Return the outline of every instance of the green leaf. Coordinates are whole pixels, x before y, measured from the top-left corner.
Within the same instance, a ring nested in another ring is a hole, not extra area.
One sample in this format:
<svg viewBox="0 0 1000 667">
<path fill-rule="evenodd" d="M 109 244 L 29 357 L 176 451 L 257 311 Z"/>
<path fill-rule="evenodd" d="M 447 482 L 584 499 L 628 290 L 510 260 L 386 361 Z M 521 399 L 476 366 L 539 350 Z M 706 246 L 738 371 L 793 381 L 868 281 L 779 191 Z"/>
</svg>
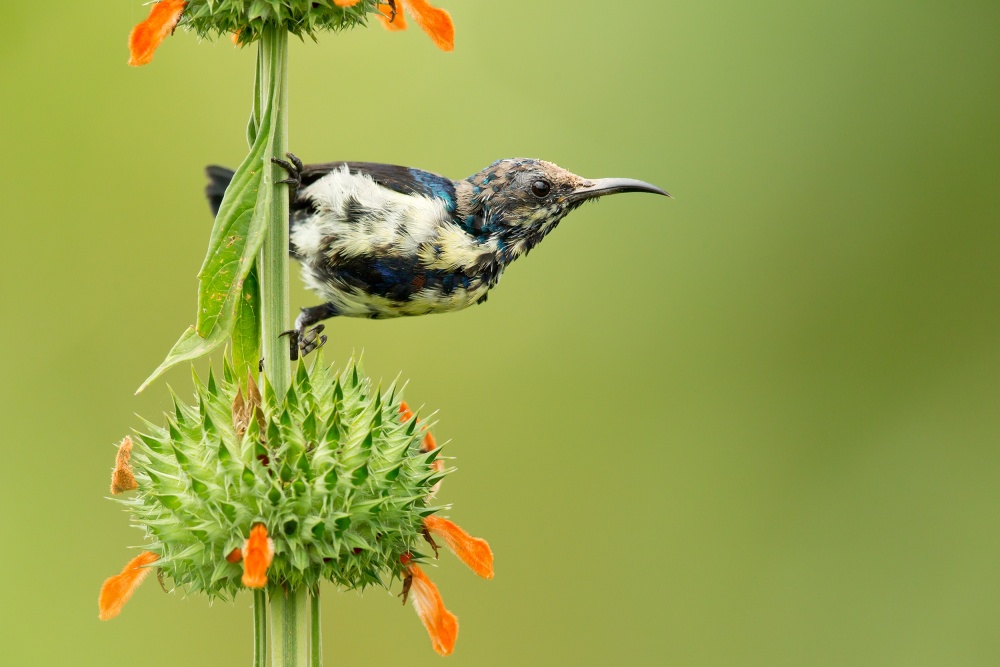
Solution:
<svg viewBox="0 0 1000 667">
<path fill-rule="evenodd" d="M 258 133 L 258 127 L 260 122 L 261 112 L 260 100 L 262 99 L 261 92 L 262 71 L 264 56 L 264 49 L 257 49 L 254 92 L 253 97 L 253 105 L 247 128 L 247 142 L 250 149 L 254 146 Z"/>
<path fill-rule="evenodd" d="M 277 106 L 279 92 L 272 77 L 266 92 L 265 107 L 260 112 L 254 111 L 256 136 L 248 155 L 237 170 L 226 192 L 213 228 L 206 257 L 199 272 L 199 293 L 196 325 L 187 329 L 170 351 L 165 359 L 135 393 L 140 392 L 174 365 L 209 354 L 228 339 L 237 322 L 237 311 L 244 293 L 244 286 L 264 238 L 274 190 L 272 158 L 275 138 L 272 120 Z"/>
<path fill-rule="evenodd" d="M 265 112 L 255 145 L 235 174 L 227 190 L 213 229 L 208 251 L 199 275 L 199 300 L 197 330 L 204 337 L 209 336 L 217 325 L 225 309 L 234 307 L 263 240 L 273 190 L 271 165 L 267 163 L 272 155 L 273 137 L 270 132 L 270 115 Z"/>
<path fill-rule="evenodd" d="M 224 343 L 228 336 L 224 326 L 217 328 L 209 338 L 203 338 L 199 336 L 194 326 L 189 326 L 172 348 L 166 358 L 142 384 L 135 393 L 139 394 L 168 369 L 185 361 L 192 361 L 210 353 Z M 211 375 L 208 387 L 210 393 L 214 393 L 214 379 Z"/>
<path fill-rule="evenodd" d="M 234 326 L 232 333 L 232 354 L 236 378 L 246 378 L 248 374 L 257 372 L 260 355 L 260 291 L 256 265 L 249 272 L 244 282 L 241 297 L 237 303 Z"/>
</svg>

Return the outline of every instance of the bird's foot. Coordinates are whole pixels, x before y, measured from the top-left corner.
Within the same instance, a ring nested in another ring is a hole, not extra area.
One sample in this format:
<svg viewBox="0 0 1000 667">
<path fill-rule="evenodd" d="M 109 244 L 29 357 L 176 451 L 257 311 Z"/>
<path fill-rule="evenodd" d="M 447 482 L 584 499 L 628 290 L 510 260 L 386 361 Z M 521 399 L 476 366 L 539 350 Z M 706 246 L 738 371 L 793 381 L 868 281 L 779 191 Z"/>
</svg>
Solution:
<svg viewBox="0 0 1000 667">
<path fill-rule="evenodd" d="M 276 158 L 272 158 L 273 163 L 285 169 L 289 177 L 277 182 L 280 183 L 288 184 L 293 192 L 301 187 L 301 173 L 304 168 L 302 161 L 294 154 L 289 152 L 285 154 L 288 160 Z"/>
<path fill-rule="evenodd" d="M 281 333 L 282 336 L 288 335 L 290 338 L 290 358 L 293 362 L 298 359 L 300 355 L 304 357 L 313 351 L 324 345 L 329 338 L 321 333 L 326 329 L 324 324 L 319 324 L 309 329 L 301 326 Z"/>
</svg>

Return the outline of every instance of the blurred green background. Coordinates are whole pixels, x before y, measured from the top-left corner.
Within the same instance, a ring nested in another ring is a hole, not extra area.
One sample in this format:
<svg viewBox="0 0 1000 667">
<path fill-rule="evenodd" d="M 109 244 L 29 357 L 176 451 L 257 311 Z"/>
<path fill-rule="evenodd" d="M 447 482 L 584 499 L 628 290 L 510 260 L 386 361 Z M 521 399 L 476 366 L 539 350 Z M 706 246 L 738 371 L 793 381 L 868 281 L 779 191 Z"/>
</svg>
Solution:
<svg viewBox="0 0 1000 667">
<path fill-rule="evenodd" d="M 374 378 L 409 377 L 408 399 L 440 411 L 437 438 L 449 441 L 459 469 L 441 492 L 460 524 L 492 542 L 498 576 L 484 583 L 447 555 L 431 573 L 462 626 L 452 665 L 997 665 L 1000 657 L 1000 3 L 865 2 L 641 3 L 440 0 L 457 23 L 457 49 L 444 55 L 416 28 L 394 35 L 377 27 L 291 47 L 291 147 L 308 162 L 348 159 L 393 162 L 463 178 L 502 156 L 540 156 L 588 177 L 628 176 L 662 185 L 678 199 L 623 195 L 577 211 L 533 254 L 510 269 L 487 305 L 456 314 L 382 322 L 333 320 L 328 357 L 339 362 L 361 349 Z M 177 32 L 144 69 L 126 68 L 126 35 L 148 10 L 139 1 L 7 3 L 0 28 L 3 254 L 0 405 L 6 475 L 1 485 L 4 665 L 249 665 L 250 596 L 216 605 L 147 583 L 113 623 L 96 620 L 101 580 L 120 569 L 142 537 L 106 497 L 115 444 L 144 415 L 156 419 L 169 402 L 165 383 L 131 396 L 194 317 L 196 280 L 212 222 L 201 193 L 205 163 L 239 164 L 251 92 L 253 53 Z M 386 591 L 338 594 L 330 587 L 323 598 L 326 664 L 440 665 L 415 614 Z M 167 382 L 187 396 L 189 373 L 181 368 Z M 293 307 L 316 303 L 294 280 Z"/>
</svg>

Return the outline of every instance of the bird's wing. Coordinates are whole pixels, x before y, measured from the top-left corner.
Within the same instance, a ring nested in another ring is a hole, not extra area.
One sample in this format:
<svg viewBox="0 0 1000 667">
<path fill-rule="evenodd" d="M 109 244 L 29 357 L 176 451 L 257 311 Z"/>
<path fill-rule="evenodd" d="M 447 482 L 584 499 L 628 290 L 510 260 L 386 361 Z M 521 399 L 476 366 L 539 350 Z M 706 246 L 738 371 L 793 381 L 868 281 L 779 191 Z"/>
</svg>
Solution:
<svg viewBox="0 0 1000 667">
<path fill-rule="evenodd" d="M 217 215 L 223 199 L 225 192 L 234 176 L 233 170 L 224 167 L 211 165 L 205 168 L 206 174 L 209 178 L 209 183 L 204 190 L 208 199 L 214 217 Z"/>
<path fill-rule="evenodd" d="M 451 208 L 455 204 L 455 187 L 450 179 L 430 172 L 401 166 L 364 162 L 333 162 L 329 163 L 306 165 L 301 173 L 301 186 L 305 188 L 333 171 L 346 165 L 351 173 L 367 175 L 380 185 L 405 195 L 421 195 L 445 200 Z M 210 181 L 205 191 L 213 213 L 217 215 L 224 194 L 235 173 L 230 169 L 213 165 L 205 169 Z M 291 212 L 312 210 L 312 202 L 296 197 L 291 203 Z"/>
<path fill-rule="evenodd" d="M 453 203 L 455 199 L 455 188 L 453 182 L 444 176 L 413 168 L 386 164 L 363 162 L 333 162 L 321 164 L 306 165 L 301 174 L 301 183 L 303 187 L 310 185 L 329 173 L 346 165 L 351 173 L 367 175 L 380 185 L 405 195 L 420 195 L 448 200 Z"/>
</svg>

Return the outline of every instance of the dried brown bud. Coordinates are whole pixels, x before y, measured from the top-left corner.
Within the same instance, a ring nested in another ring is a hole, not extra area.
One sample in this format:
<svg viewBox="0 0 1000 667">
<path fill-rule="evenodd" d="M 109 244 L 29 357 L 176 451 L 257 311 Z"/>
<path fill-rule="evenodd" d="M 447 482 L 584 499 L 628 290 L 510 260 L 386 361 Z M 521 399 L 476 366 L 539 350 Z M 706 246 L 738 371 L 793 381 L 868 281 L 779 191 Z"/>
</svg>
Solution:
<svg viewBox="0 0 1000 667">
<path fill-rule="evenodd" d="M 129 464 L 132 448 L 132 442 L 130 437 L 126 436 L 121 443 L 117 453 L 115 467 L 112 475 L 111 492 L 114 496 L 124 492 L 137 489 L 138 485 L 134 477 Z"/>
<path fill-rule="evenodd" d="M 247 396 L 243 397 L 242 386 L 238 391 L 232 406 L 232 423 L 238 437 L 242 438 L 250 424 L 250 420 L 254 417 L 262 431 L 266 428 L 266 421 L 261 406 L 261 394 L 251 372 L 248 376 L 247 389 Z"/>
<path fill-rule="evenodd" d="M 249 422 L 249 408 L 244 398 L 241 386 L 234 399 L 232 407 L 232 424 L 238 438 L 242 438 L 248 428 Z"/>
</svg>

